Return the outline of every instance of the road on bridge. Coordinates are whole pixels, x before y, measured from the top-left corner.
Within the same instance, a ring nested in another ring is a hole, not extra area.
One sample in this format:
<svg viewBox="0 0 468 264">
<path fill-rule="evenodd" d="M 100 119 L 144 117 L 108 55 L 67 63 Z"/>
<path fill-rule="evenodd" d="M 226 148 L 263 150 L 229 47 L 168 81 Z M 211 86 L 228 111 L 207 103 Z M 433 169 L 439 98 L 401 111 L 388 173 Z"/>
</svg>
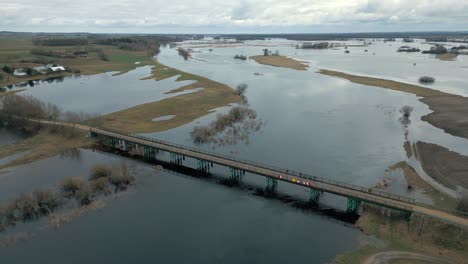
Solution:
<svg viewBox="0 0 468 264">
<path fill-rule="evenodd" d="M 82 130 L 91 131 L 99 135 L 111 137 L 135 143 L 143 146 L 147 146 L 166 151 L 183 155 L 194 158 L 207 161 L 261 175 L 293 184 L 321 190 L 341 196 L 356 198 L 362 201 L 410 212 L 417 213 L 433 217 L 462 226 L 468 227 L 468 218 L 461 216 L 455 215 L 446 211 L 425 205 L 416 203 L 410 200 L 396 199 L 394 196 L 382 195 L 382 192 L 367 188 L 354 189 L 344 184 L 331 183 L 291 174 L 281 171 L 253 164 L 248 162 L 240 161 L 220 155 L 207 153 L 203 151 L 186 148 L 166 142 L 158 141 L 111 131 L 101 129 L 79 124 L 64 123 L 60 123 L 61 125 L 72 126 Z M 51 124 L 58 124 L 50 121 L 34 120 L 42 123 Z"/>
</svg>

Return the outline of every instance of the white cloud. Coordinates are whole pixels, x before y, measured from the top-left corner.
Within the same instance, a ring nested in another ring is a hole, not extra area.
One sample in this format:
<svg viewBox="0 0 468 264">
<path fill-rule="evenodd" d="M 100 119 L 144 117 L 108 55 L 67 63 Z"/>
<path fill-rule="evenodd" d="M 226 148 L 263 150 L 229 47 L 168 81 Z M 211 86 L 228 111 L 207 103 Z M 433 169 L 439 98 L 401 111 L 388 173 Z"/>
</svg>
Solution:
<svg viewBox="0 0 468 264">
<path fill-rule="evenodd" d="M 204 0 L 191 1 L 187 0 L 99 0 L 64 1 L 60 0 L 16 0 L 12 2 L 8 0 L 0 0 L 0 30 L 34 30 L 52 31 L 60 29 L 67 31 L 80 29 L 80 31 L 104 31 L 109 30 L 125 32 L 130 30 L 145 32 L 156 32 L 171 25 L 179 30 L 199 28 L 200 30 L 215 29 L 219 31 L 230 31 L 254 30 L 260 27 L 270 30 L 277 28 L 285 29 L 322 28 L 336 30 L 355 27 L 378 31 L 394 29 L 438 30 L 442 29 L 453 30 L 466 30 L 468 25 L 468 0 L 309 0 L 238 0 L 234 1 Z"/>
</svg>

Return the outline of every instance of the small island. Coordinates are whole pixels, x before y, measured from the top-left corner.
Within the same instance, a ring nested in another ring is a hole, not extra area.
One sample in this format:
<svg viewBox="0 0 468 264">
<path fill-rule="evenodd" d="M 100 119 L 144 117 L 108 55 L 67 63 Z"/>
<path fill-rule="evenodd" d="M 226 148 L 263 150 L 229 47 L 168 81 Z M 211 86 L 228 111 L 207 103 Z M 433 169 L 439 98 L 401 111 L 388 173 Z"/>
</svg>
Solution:
<svg viewBox="0 0 468 264">
<path fill-rule="evenodd" d="M 309 67 L 305 62 L 296 60 L 288 57 L 279 55 L 277 51 L 273 56 L 266 48 L 264 51 L 264 55 L 260 55 L 249 57 L 252 59 L 261 64 L 268 65 L 276 67 L 280 67 L 293 69 L 298 70 L 305 70 Z"/>
</svg>

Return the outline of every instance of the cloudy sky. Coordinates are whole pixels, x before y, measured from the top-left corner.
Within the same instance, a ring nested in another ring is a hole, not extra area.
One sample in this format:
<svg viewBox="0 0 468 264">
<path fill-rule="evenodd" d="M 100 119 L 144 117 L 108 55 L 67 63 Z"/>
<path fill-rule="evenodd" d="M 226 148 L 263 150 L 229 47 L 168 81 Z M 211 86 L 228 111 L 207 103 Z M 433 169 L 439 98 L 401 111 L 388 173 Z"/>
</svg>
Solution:
<svg viewBox="0 0 468 264">
<path fill-rule="evenodd" d="M 468 0 L 220 0 L 66 0 L 0 0 L 0 31 L 86 32 L 156 33 L 301 33 L 346 32 L 405 31 L 429 31 L 446 30 L 453 31 L 468 30 Z"/>
</svg>

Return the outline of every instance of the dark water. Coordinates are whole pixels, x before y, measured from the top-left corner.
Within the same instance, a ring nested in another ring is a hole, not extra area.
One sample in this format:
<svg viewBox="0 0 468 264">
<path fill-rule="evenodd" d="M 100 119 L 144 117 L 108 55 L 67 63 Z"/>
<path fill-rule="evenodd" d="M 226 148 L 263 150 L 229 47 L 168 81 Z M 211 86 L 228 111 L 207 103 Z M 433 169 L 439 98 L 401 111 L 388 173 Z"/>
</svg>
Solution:
<svg viewBox="0 0 468 264">
<path fill-rule="evenodd" d="M 29 224 L 37 226 L 31 229 L 35 237 L 29 241 L 18 243 L 8 248 L 0 248 L 1 263 L 146 263 L 150 262 L 171 263 L 281 263 L 289 262 L 302 263 L 325 263 L 333 259 L 335 255 L 357 248 L 360 236 L 359 231 L 342 222 L 293 208 L 276 200 L 271 200 L 255 196 L 243 190 L 223 186 L 207 180 L 195 178 L 171 172 L 155 170 L 151 166 L 137 162 L 131 166 L 137 177 L 136 185 L 128 191 L 106 201 L 107 206 L 97 211 L 89 212 L 67 224 L 58 230 L 52 230 L 43 223 Z M 82 151 L 80 160 L 54 158 L 30 165 L 43 169 L 28 178 L 38 177 L 34 185 L 43 180 L 52 181 L 43 184 L 48 186 L 57 179 L 45 175 L 69 175 L 72 171 L 76 176 L 86 172 L 86 167 L 94 163 L 113 162 L 116 157 L 89 151 Z M 14 184 L 2 181 L 2 193 Z M 16 169 L 9 177 L 22 176 L 24 172 Z M 9 232 L 9 234 L 27 229 L 21 226 Z M 26 191 L 28 186 L 21 190 Z"/>
</svg>

